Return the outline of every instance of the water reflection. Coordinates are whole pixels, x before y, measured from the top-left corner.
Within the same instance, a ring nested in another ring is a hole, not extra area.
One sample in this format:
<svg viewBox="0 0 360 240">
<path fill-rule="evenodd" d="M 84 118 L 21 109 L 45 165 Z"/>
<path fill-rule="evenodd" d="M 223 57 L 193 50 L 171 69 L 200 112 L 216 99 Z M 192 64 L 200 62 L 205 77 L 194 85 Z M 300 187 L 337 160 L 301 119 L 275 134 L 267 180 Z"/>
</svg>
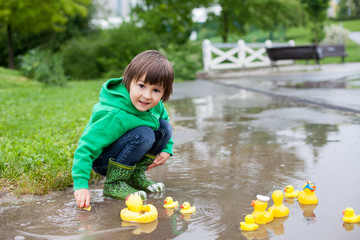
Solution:
<svg viewBox="0 0 360 240">
<path fill-rule="evenodd" d="M 175 182 L 175 186 L 205 205 L 213 205 L 214 216 L 219 217 L 219 222 L 208 223 L 207 231 L 213 234 L 212 239 L 227 239 L 236 237 L 236 233 L 229 231 L 222 231 L 221 227 L 227 229 L 234 223 L 251 211 L 250 201 L 254 195 L 261 193 L 268 195 L 276 189 L 281 189 L 288 184 L 293 184 L 297 189 L 301 188 L 303 182 L 310 178 L 323 157 L 323 152 L 328 150 L 329 144 L 335 144 L 340 142 L 340 136 L 343 132 L 340 126 L 349 121 L 346 117 L 317 111 L 294 104 L 288 105 L 248 94 L 244 98 L 240 92 L 230 96 L 209 96 L 205 98 L 180 100 L 171 102 L 172 114 L 174 118 L 175 128 L 182 132 L 189 132 L 188 139 L 176 138 L 182 144 L 177 145 L 174 160 L 167 168 L 173 176 L 182 182 L 181 186 Z M 285 226 L 288 219 L 293 219 L 290 224 L 293 224 L 294 216 L 290 216 L 284 219 L 278 219 L 273 223 L 263 227 L 259 232 L 241 233 L 248 239 L 265 239 L 273 236 L 286 234 Z M 302 214 L 301 218 L 294 218 L 316 224 L 317 217 L 314 212 L 317 205 L 300 207 L 296 199 L 286 199 L 284 203 L 290 207 L 300 208 Z M 319 192 L 320 196 L 327 193 Z M 269 235 L 268 230 L 274 235 Z"/>
<path fill-rule="evenodd" d="M 328 143 L 330 134 L 338 131 L 338 127 L 336 125 L 324 124 L 315 124 L 305 123 L 303 126 L 305 133 L 306 137 L 305 139 L 305 143 L 312 146 L 313 148 L 313 154 L 315 162 L 317 161 L 317 158 L 319 154 L 320 149 Z"/>
<path fill-rule="evenodd" d="M 121 222 L 121 226 L 124 227 L 136 227 L 132 232 L 133 234 L 138 235 L 142 234 L 143 233 L 149 233 L 153 232 L 156 228 L 158 224 L 158 220 L 155 220 L 155 221 L 148 223 L 134 223 L 123 221 Z"/>
<path fill-rule="evenodd" d="M 284 224 L 285 222 L 289 217 L 290 216 L 285 216 L 287 217 L 276 218 L 270 223 L 269 224 L 269 228 L 274 234 L 280 236 L 278 235 L 283 235 L 285 232 Z"/>
<path fill-rule="evenodd" d="M 326 124 L 316 124 L 306 123 L 303 125 L 305 133 L 306 136 L 305 141 L 307 144 L 311 144 L 314 147 L 320 148 L 324 146 L 328 143 L 330 134 L 335 133 L 339 131 L 337 126 L 336 125 Z"/>
<path fill-rule="evenodd" d="M 353 231 L 355 227 L 355 226 L 360 227 L 360 223 L 343 223 L 343 226 L 346 231 Z"/>
<path fill-rule="evenodd" d="M 311 223 L 315 223 L 316 221 L 316 216 L 314 212 L 314 211 L 317 206 L 317 204 L 312 204 L 308 205 L 302 204 L 299 203 L 299 205 L 302 211 L 303 211 L 304 221 L 309 224 Z"/>
</svg>

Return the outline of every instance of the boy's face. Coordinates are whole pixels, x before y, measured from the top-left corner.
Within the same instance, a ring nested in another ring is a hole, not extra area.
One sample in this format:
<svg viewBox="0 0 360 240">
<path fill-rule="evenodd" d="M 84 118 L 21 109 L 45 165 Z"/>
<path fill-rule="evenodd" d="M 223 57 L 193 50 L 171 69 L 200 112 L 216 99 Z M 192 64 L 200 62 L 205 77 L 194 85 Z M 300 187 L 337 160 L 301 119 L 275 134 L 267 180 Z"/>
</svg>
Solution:
<svg viewBox="0 0 360 240">
<path fill-rule="evenodd" d="M 162 97 L 164 93 L 164 89 L 161 86 L 153 85 L 144 82 L 146 75 L 144 75 L 137 80 L 133 80 L 130 85 L 130 98 L 132 103 L 136 108 L 138 110 L 143 112 L 148 110 L 154 107 L 158 104 Z"/>
</svg>

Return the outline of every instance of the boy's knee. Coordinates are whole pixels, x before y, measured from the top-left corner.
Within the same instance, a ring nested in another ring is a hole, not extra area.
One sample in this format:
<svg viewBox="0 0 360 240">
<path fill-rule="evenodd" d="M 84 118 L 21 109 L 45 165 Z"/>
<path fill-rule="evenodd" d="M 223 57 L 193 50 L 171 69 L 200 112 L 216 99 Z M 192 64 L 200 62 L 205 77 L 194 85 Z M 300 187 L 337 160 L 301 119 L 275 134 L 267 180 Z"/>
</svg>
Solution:
<svg viewBox="0 0 360 240">
<path fill-rule="evenodd" d="M 171 136 L 172 134 L 172 129 L 173 131 L 172 127 L 168 121 L 161 119 L 160 122 L 160 127 L 163 131 L 166 134 L 164 135 L 168 135 Z"/>
<path fill-rule="evenodd" d="M 143 127 L 138 127 L 137 131 L 138 130 L 137 134 L 138 140 L 137 138 L 139 145 L 140 143 L 146 146 L 143 146 L 145 147 L 147 146 L 149 148 L 152 146 L 155 140 L 155 136 L 154 132 L 150 127 L 142 126 Z"/>
</svg>

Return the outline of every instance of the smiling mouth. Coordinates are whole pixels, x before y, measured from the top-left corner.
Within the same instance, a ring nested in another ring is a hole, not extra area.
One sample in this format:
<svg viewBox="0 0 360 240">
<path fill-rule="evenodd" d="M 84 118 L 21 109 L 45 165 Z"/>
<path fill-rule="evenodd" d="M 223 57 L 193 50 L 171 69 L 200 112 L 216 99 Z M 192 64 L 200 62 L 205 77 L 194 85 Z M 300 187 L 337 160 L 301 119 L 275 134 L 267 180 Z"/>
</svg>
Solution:
<svg viewBox="0 0 360 240">
<path fill-rule="evenodd" d="M 140 101 L 139 100 L 140 104 L 145 105 L 151 104 L 146 102 Z"/>
</svg>

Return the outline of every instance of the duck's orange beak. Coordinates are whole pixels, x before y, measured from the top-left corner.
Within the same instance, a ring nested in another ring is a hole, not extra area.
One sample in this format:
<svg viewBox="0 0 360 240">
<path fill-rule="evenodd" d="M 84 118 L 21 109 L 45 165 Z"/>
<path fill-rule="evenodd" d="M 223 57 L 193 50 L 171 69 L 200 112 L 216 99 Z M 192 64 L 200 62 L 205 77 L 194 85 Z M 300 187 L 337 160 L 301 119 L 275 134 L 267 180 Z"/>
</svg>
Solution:
<svg viewBox="0 0 360 240">
<path fill-rule="evenodd" d="M 125 200 L 126 202 L 130 196 L 131 195 L 128 195 Z"/>
<path fill-rule="evenodd" d="M 284 192 L 286 192 L 286 188 L 284 188 Z"/>
<path fill-rule="evenodd" d="M 252 200 L 251 204 L 254 208 L 255 206 L 255 202 L 256 201 Z"/>
<path fill-rule="evenodd" d="M 168 201 L 164 200 L 164 203 L 167 204 L 167 202 Z"/>
<path fill-rule="evenodd" d="M 345 215 L 345 210 L 343 210 L 342 214 Z"/>
<path fill-rule="evenodd" d="M 181 209 L 185 208 L 183 207 L 185 206 L 181 205 Z"/>
</svg>

